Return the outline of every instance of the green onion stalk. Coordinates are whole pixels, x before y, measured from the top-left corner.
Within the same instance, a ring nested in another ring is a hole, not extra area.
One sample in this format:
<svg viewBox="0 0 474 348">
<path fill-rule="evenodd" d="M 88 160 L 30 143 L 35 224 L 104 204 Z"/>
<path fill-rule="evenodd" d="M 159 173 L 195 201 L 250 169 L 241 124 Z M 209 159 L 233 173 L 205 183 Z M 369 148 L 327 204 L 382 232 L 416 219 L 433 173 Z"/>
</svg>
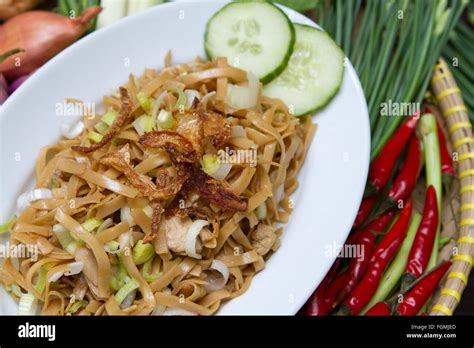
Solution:
<svg viewBox="0 0 474 348">
<path fill-rule="evenodd" d="M 366 0 L 362 11 L 361 1 L 332 1 L 326 6 L 320 1 L 317 22 L 330 33 L 344 50 L 356 69 L 367 98 L 372 136 L 372 148 L 371 159 L 373 160 L 400 124 L 407 117 L 401 116 L 384 117 L 380 115 L 380 108 L 383 102 L 405 103 L 409 102 L 418 105 L 422 100 L 429 83 L 433 68 L 442 50 L 468 1 L 464 0 L 454 0 L 449 3 L 445 0 L 390 1 Z"/>
<path fill-rule="evenodd" d="M 363 310 L 360 314 L 363 314 L 374 305 L 379 302 L 387 299 L 393 291 L 400 280 L 405 270 L 410 250 L 416 235 L 417 230 L 421 220 L 421 215 L 418 213 L 414 213 L 411 219 L 407 234 L 400 249 L 383 276 L 376 291 L 368 305 Z"/>
<path fill-rule="evenodd" d="M 426 114 L 421 117 L 419 126 L 419 130 L 424 147 L 424 154 L 426 169 L 425 168 L 426 176 L 426 183 L 427 187 L 432 185 L 436 190 L 438 205 L 438 215 L 441 216 L 442 184 L 442 180 L 440 154 L 439 140 L 438 138 L 436 117 L 432 114 Z M 437 226 L 436 235 L 432 251 L 428 265 L 428 270 L 429 270 L 436 266 L 437 260 L 437 253 L 439 246 L 440 221 Z"/>
<path fill-rule="evenodd" d="M 467 107 L 469 116 L 471 123 L 474 122 L 474 89 L 472 88 L 473 82 L 472 72 L 474 71 L 474 31 L 469 25 L 462 21 L 459 21 L 449 38 L 447 45 L 443 48 L 442 55 L 450 65 L 450 69 L 452 72 L 457 83 L 460 87 L 463 99 Z"/>
</svg>

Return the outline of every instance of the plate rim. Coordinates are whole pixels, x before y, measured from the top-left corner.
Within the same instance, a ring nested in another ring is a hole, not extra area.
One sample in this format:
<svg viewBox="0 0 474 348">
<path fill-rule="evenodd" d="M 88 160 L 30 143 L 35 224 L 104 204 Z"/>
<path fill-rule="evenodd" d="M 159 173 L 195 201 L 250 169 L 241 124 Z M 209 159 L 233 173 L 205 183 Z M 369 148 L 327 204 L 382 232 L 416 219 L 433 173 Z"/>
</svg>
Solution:
<svg viewBox="0 0 474 348">
<path fill-rule="evenodd" d="M 10 109 L 10 104 L 14 104 L 17 98 L 21 100 L 22 92 L 20 91 L 26 90 L 29 86 L 34 84 L 37 78 L 41 78 L 41 75 L 49 73 L 54 68 L 56 61 L 61 60 L 64 54 L 69 54 L 69 50 L 77 50 L 90 41 L 94 40 L 97 35 L 103 35 L 106 31 L 115 30 L 120 30 L 121 27 L 126 27 L 128 23 L 135 20 L 147 12 L 152 11 L 163 11 L 167 8 L 181 6 L 185 7 L 194 1 L 182 1 L 162 4 L 152 9 L 132 15 L 118 22 L 94 32 L 79 40 L 74 43 L 47 62 L 41 69 L 42 74 L 35 73 L 18 89 L 17 93 L 13 94 L 0 108 L 0 124 L 2 124 L 5 117 L 4 109 Z M 370 150 L 371 144 L 369 117 L 367 103 L 360 81 L 349 59 L 345 56 L 345 66 L 343 79 L 350 78 L 357 94 L 357 99 L 361 99 L 361 104 L 363 107 L 362 113 L 367 117 L 364 117 L 365 129 L 368 135 L 367 139 L 367 145 L 363 156 L 367 159 L 365 169 L 364 177 L 367 178 L 370 160 Z M 314 27 L 321 28 L 315 22 L 303 15 L 287 7 L 278 4 L 290 18 L 293 22 L 307 24 Z M 308 287 L 304 292 L 306 296 L 301 296 L 294 302 L 299 303 L 298 308 L 302 307 L 320 283 L 324 277 L 324 275 L 318 279 L 313 279 L 313 288 Z M 365 186 L 361 186 L 357 195 L 359 198 L 359 204 L 362 199 Z M 330 268 L 336 257 L 325 265 L 325 274 Z M 351 223 L 346 229 L 345 239 L 350 231 Z M 223 6 L 229 1 L 215 1 Z M 296 309 L 292 312 L 284 313 L 290 315 L 297 313 L 298 309 Z M 357 213 L 357 210 L 353 212 L 352 221 L 353 221 Z M 3 311 L 3 304 L 2 302 L 2 313 Z M 315 113 L 310 117 L 314 117 Z M 285 232 L 287 230 L 285 225 Z M 343 240 L 338 242 L 345 242 Z"/>
</svg>

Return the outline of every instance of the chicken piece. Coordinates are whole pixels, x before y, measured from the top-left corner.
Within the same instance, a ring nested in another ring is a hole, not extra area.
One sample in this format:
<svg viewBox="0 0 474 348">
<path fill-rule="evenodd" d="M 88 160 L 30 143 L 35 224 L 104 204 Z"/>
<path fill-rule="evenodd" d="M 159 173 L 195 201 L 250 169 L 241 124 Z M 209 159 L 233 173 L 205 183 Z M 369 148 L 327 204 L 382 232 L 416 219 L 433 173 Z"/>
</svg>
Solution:
<svg viewBox="0 0 474 348">
<path fill-rule="evenodd" d="M 160 225 L 160 229 L 164 229 L 164 233 L 166 238 L 167 245 L 170 250 L 177 253 L 181 253 L 185 252 L 185 246 L 187 233 L 192 223 L 191 218 L 182 218 L 174 216 L 172 217 L 163 219 Z"/>
<path fill-rule="evenodd" d="M 252 241 L 252 245 L 253 247 L 259 255 L 263 255 L 267 254 L 275 242 L 276 240 L 276 236 L 274 232 L 274 228 L 272 226 L 263 224 L 259 224 L 255 230 L 251 232 L 250 236 Z"/>
<path fill-rule="evenodd" d="M 81 274 L 76 282 L 74 287 L 73 290 L 73 294 L 76 301 L 78 301 L 83 300 L 87 292 L 88 288 L 87 280 L 86 279 L 84 275 L 85 274 Z"/>
<path fill-rule="evenodd" d="M 75 250 L 75 260 L 84 264 L 82 272 L 84 275 L 90 290 L 92 291 L 96 298 L 102 298 L 99 296 L 98 283 L 99 275 L 97 262 L 91 250 L 85 247 L 81 247 Z"/>
</svg>

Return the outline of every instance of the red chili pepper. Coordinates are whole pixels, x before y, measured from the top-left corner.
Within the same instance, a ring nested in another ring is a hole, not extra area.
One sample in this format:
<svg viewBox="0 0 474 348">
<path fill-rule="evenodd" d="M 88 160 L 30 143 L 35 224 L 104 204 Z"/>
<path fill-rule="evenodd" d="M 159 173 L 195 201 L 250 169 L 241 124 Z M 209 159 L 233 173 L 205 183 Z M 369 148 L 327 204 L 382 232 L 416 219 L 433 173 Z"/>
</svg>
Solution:
<svg viewBox="0 0 474 348">
<path fill-rule="evenodd" d="M 328 287 L 335 277 L 341 261 L 338 257 L 318 287 L 314 292 L 307 302 L 306 307 L 305 314 L 312 316 L 319 316 L 328 315 L 331 309 L 328 307 L 327 302 L 328 302 L 325 298 Z"/>
<path fill-rule="evenodd" d="M 395 214 L 395 208 L 385 213 L 365 227 L 365 228 L 354 233 L 348 238 L 345 244 L 348 245 L 359 245 L 363 252 L 363 258 L 353 258 L 350 262 L 347 272 L 346 283 L 337 296 L 335 303 L 336 305 L 343 301 L 354 288 L 365 273 L 372 254 L 375 243 L 375 236 L 383 233 Z"/>
<path fill-rule="evenodd" d="M 365 273 L 369 264 L 375 244 L 375 236 L 373 232 L 367 229 L 363 229 L 358 235 L 358 237 L 354 244 L 357 246 L 357 250 L 361 250 L 362 255 L 358 257 L 353 257 L 350 262 L 348 267 L 346 281 L 336 298 L 336 304 L 342 302 L 351 292 L 356 286 Z"/>
<path fill-rule="evenodd" d="M 402 279 L 402 292 L 411 283 L 422 275 L 426 269 L 431 255 L 436 234 L 439 218 L 437 198 L 435 187 L 431 185 L 427 188 L 425 203 L 423 211 L 422 220 L 419 226 L 409 254 L 404 276 Z"/>
<path fill-rule="evenodd" d="M 369 262 L 367 271 L 355 288 L 350 294 L 341 307 L 340 314 L 346 314 L 348 313 L 355 314 L 359 313 L 370 300 L 372 296 L 375 292 L 385 269 L 399 248 L 406 235 L 412 211 L 413 203 L 410 197 L 405 204 L 397 220 L 376 247 Z"/>
<path fill-rule="evenodd" d="M 440 149 L 440 155 L 441 165 L 442 179 L 443 183 L 449 185 L 454 178 L 455 174 L 452 156 L 449 154 L 445 137 L 439 122 L 437 122 L 437 127 L 438 137 Z"/>
<path fill-rule="evenodd" d="M 366 228 L 376 234 L 382 233 L 384 232 L 386 228 L 392 220 L 394 216 L 396 211 L 395 209 L 391 209 L 383 214 L 375 220 L 370 223 Z"/>
<path fill-rule="evenodd" d="M 413 286 L 403 298 L 403 302 L 399 304 L 396 313 L 405 316 L 415 316 L 434 291 L 442 278 L 451 265 L 451 262 L 447 261 L 439 266 L 422 278 Z"/>
<path fill-rule="evenodd" d="M 403 200 L 411 194 L 416 184 L 417 179 L 421 169 L 422 158 L 419 141 L 415 133 L 411 138 L 408 147 L 408 152 L 403 164 L 394 180 L 388 193 L 388 202 L 393 205 L 400 200 Z"/>
<path fill-rule="evenodd" d="M 362 230 L 357 231 L 352 233 L 347 239 L 345 244 L 349 245 L 351 244 L 355 244 L 357 239 L 359 238 L 359 234 L 364 230 L 368 230 L 375 234 L 375 235 L 383 233 L 388 225 L 392 220 L 395 214 L 396 208 L 388 211 L 371 222 Z"/>
<path fill-rule="evenodd" d="M 342 287 L 347 281 L 348 274 L 345 270 L 345 272 L 338 274 L 334 279 L 328 286 L 324 296 L 324 300 L 325 308 L 327 308 L 327 315 L 332 311 L 337 304 L 336 298 Z M 324 315 L 323 313 L 319 315 Z"/>
<path fill-rule="evenodd" d="M 365 197 L 362 201 L 359 208 L 356 218 L 352 227 L 354 229 L 356 229 L 360 227 L 365 221 L 375 204 L 377 200 L 377 196 L 371 196 L 369 197 Z"/>
<path fill-rule="evenodd" d="M 406 235 L 406 230 L 405 233 L 399 235 L 395 238 L 391 240 L 390 244 L 377 252 L 379 245 L 371 258 L 367 272 L 360 282 L 344 302 L 338 314 L 358 314 L 369 302 L 376 290 L 380 282 L 383 273 L 390 262 L 400 247 Z"/>
<path fill-rule="evenodd" d="M 366 196 L 368 196 L 375 192 L 380 192 L 389 180 L 392 171 L 401 152 L 408 141 L 415 128 L 419 118 L 419 112 L 412 116 L 400 126 L 384 146 L 379 154 L 372 163 L 369 171 L 368 180 L 368 185 L 366 189 Z"/>
<path fill-rule="evenodd" d="M 365 316 L 390 316 L 392 311 L 390 307 L 384 302 L 378 302 L 368 310 L 365 314 Z"/>
<path fill-rule="evenodd" d="M 413 202 L 411 196 L 405 203 L 403 209 L 402 209 L 398 218 L 391 228 L 387 233 L 380 243 L 378 244 L 377 248 L 374 253 L 375 255 L 379 251 L 385 248 L 396 238 L 400 235 L 406 234 L 410 220 L 413 208 Z"/>
</svg>

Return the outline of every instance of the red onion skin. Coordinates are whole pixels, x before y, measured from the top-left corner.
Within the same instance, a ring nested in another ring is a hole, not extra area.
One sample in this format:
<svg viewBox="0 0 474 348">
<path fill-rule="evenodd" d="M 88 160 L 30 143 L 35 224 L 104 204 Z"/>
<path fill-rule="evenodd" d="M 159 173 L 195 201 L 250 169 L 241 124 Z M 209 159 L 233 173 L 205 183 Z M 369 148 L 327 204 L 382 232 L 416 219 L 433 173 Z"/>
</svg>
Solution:
<svg viewBox="0 0 474 348">
<path fill-rule="evenodd" d="M 4 52 L 17 47 L 26 50 L 8 58 L 0 64 L 0 72 L 10 81 L 15 79 L 23 75 L 27 75 L 45 63 L 51 58 L 77 40 L 87 31 L 88 27 L 89 21 L 98 15 L 102 9 L 99 5 L 86 9 L 81 16 L 73 19 L 52 12 L 44 11 L 29 11 L 13 17 L 0 26 L 0 52 Z"/>
<path fill-rule="evenodd" d="M 24 75 L 14 80 L 8 87 L 8 94 L 11 95 L 23 82 L 27 80 L 30 75 Z"/>
</svg>

